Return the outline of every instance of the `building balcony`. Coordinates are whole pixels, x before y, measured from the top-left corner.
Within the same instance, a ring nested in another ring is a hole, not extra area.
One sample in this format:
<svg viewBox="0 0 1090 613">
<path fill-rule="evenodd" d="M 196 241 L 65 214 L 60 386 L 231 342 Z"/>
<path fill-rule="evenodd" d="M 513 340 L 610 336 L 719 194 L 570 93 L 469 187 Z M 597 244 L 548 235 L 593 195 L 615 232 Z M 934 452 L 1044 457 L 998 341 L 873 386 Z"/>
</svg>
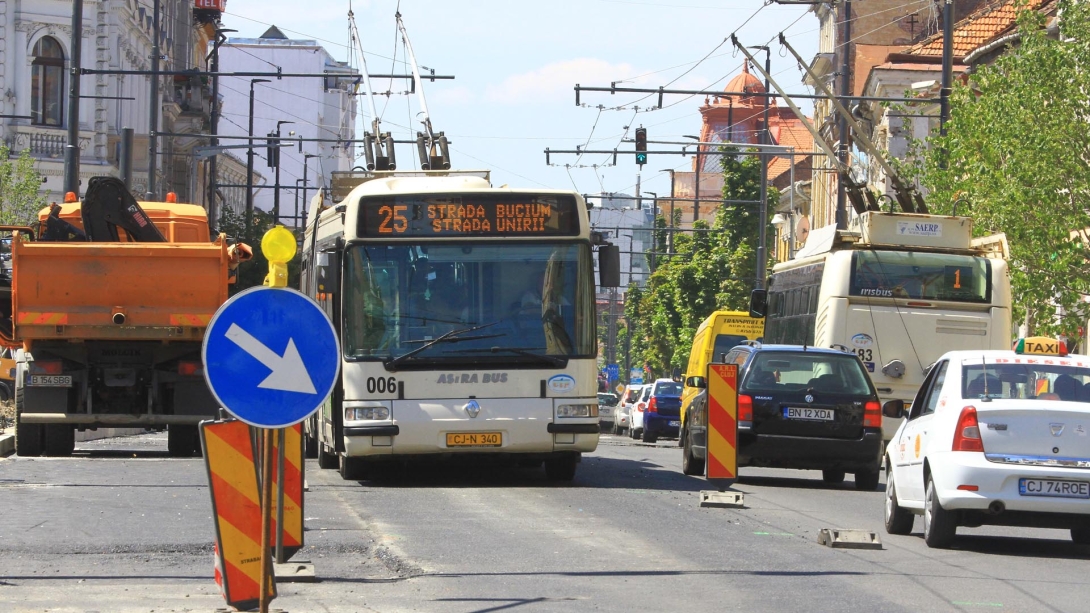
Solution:
<svg viewBox="0 0 1090 613">
<path fill-rule="evenodd" d="M 7 145 L 13 154 L 19 154 L 25 150 L 29 150 L 31 156 L 38 159 L 64 159 L 67 139 L 67 129 L 62 128 L 28 125 L 13 125 L 8 127 L 4 138 Z M 93 150 L 91 144 L 94 133 L 90 131 L 80 131 L 78 142 L 81 159 L 93 157 Z"/>
</svg>

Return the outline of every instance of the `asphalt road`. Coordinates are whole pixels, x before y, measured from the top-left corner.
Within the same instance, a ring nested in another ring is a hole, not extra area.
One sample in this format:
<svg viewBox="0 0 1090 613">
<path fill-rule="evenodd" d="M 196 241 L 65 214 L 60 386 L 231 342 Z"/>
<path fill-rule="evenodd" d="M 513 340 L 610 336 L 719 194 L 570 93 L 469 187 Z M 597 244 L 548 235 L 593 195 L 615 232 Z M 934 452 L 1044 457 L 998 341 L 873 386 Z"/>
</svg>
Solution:
<svg viewBox="0 0 1090 613">
<path fill-rule="evenodd" d="M 929 550 L 922 541 L 920 519 L 912 536 L 890 536 L 881 531 L 883 493 L 855 491 L 851 483 L 827 487 L 816 472 L 746 469 L 736 489 L 745 493 L 747 509 L 699 509 L 699 493 L 707 484 L 680 473 L 680 452 L 670 440 L 651 446 L 604 434 L 598 452 L 584 458 L 573 485 L 551 485 L 539 469 L 414 466 L 382 482 L 348 482 L 308 461 L 307 546 L 295 558 L 313 560 L 320 583 L 282 585 L 272 607 L 290 611 L 806 611 L 1087 611 L 1090 589 L 1085 579 L 1090 549 L 1071 544 L 1065 531 L 994 528 L 962 529 L 954 550 Z M 212 523 L 203 460 L 167 459 L 163 434 L 81 443 L 73 459 L 0 459 L 0 611 L 212 611 L 224 605 L 212 580 Z M 834 550 L 816 544 L 821 527 L 878 530 L 885 545 L 882 551 Z"/>
</svg>

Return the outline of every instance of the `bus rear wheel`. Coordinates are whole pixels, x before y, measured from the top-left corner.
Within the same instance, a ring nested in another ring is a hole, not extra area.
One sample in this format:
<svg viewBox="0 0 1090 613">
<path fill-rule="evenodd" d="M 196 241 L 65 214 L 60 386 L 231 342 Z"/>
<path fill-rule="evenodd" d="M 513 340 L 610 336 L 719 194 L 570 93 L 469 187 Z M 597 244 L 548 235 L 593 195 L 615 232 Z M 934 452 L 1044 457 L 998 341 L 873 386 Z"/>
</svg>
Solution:
<svg viewBox="0 0 1090 613">
<path fill-rule="evenodd" d="M 185 458 L 192 457 L 197 451 L 200 445 L 200 440 L 197 426 L 193 425 L 175 424 L 168 425 L 167 436 L 168 455 L 171 457 L 178 457 Z"/>
<path fill-rule="evenodd" d="M 23 387 L 17 387 L 15 393 L 16 428 L 15 437 L 16 454 L 22 457 L 36 457 L 42 455 L 43 447 L 44 428 L 41 424 L 27 424 L 22 421 L 22 413 L 24 412 Z"/>
</svg>

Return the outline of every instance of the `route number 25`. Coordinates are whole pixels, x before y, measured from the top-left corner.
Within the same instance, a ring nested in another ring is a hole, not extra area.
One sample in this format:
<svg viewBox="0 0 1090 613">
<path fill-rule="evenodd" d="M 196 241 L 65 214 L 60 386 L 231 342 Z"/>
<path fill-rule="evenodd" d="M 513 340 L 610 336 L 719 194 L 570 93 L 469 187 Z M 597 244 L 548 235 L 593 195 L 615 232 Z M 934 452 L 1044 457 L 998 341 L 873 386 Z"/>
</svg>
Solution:
<svg viewBox="0 0 1090 613">
<path fill-rule="evenodd" d="M 378 229 L 380 233 L 402 233 L 406 231 L 408 222 L 407 217 L 403 214 L 407 211 L 408 207 L 404 205 L 396 205 L 392 206 L 386 205 L 379 208 L 378 212 L 383 218 Z"/>
</svg>

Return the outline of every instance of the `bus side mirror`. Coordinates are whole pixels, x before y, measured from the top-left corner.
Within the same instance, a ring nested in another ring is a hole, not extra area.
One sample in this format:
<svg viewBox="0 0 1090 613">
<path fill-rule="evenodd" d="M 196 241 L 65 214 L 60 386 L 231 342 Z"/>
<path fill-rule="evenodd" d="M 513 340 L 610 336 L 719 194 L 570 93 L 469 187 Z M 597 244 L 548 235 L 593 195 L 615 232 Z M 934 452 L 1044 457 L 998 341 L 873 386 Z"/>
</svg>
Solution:
<svg viewBox="0 0 1090 613">
<path fill-rule="evenodd" d="M 601 245 L 598 249 L 599 268 L 600 278 L 599 283 L 600 287 L 619 287 L 621 283 L 620 280 L 620 256 L 619 247 L 615 245 Z"/>
<path fill-rule="evenodd" d="M 766 316 L 767 308 L 767 290 L 761 289 L 756 289 L 751 292 L 749 310 L 750 316 L 756 318 L 762 318 Z"/>
<path fill-rule="evenodd" d="M 316 288 L 318 293 L 337 293 L 340 283 L 339 277 L 340 267 L 340 253 L 337 251 L 322 251 L 317 254 L 316 281 Z"/>
<path fill-rule="evenodd" d="M 905 412 L 904 405 L 904 401 L 899 399 L 895 399 L 885 402 L 882 406 L 882 413 L 884 416 L 896 419 L 904 416 Z"/>
<path fill-rule="evenodd" d="M 706 387 L 706 383 L 704 377 L 696 376 L 691 376 L 686 379 L 685 384 L 686 386 L 695 388 L 702 389 Z"/>
</svg>

